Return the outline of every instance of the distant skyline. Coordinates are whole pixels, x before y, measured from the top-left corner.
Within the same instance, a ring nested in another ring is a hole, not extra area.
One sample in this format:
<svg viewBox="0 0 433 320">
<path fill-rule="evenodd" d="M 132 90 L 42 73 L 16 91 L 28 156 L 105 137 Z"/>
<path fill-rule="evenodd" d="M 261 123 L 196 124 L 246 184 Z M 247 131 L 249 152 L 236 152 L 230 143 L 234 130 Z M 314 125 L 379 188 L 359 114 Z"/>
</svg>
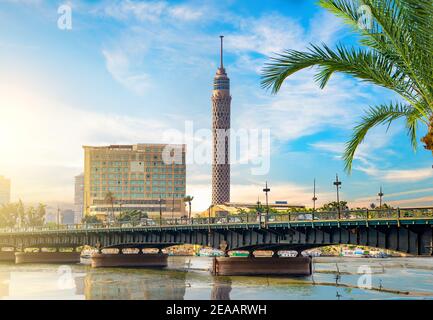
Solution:
<svg viewBox="0 0 433 320">
<path fill-rule="evenodd" d="M 267 179 L 271 189 L 270 201 L 287 200 L 292 203 L 312 206 L 313 179 L 316 178 L 318 205 L 335 199 L 335 189 L 332 183 L 337 172 L 342 181 L 341 198 L 354 206 L 365 206 L 372 202 L 378 203 L 379 187 L 383 185 L 384 202 L 404 206 L 431 205 L 433 200 L 432 170 L 432 154 L 420 147 L 413 153 L 402 123 L 386 132 L 386 127 L 378 128 L 366 138 L 357 155 L 352 175 L 345 174 L 340 156 L 353 127 L 367 106 L 399 99 L 388 91 L 367 85 L 349 77 L 336 75 L 324 91 L 315 84 L 310 71 L 300 73 L 288 80 L 277 97 L 260 88 L 260 71 L 268 55 L 287 49 L 303 49 L 310 43 L 326 43 L 332 46 L 339 42 L 356 44 L 356 40 L 342 22 L 317 6 L 315 0 L 295 1 L 161 1 L 141 2 L 129 0 L 107 1 L 68 1 L 72 8 L 72 30 L 60 30 L 57 26 L 58 8 L 64 1 L 22 0 L 2 0 L 0 6 L 0 174 L 11 179 L 13 201 L 21 198 L 24 202 L 74 203 L 74 177 L 83 171 L 83 145 L 133 144 L 150 142 L 163 143 L 162 134 L 170 129 L 184 130 L 185 121 L 192 121 L 196 129 L 210 129 L 212 82 L 219 60 L 219 34 L 225 35 L 225 67 L 230 76 L 232 101 L 232 128 L 271 129 L 270 172 L 264 176 L 251 175 L 247 165 L 233 165 L 231 171 L 231 200 L 238 202 L 264 200 L 263 185 Z M 205 209 L 211 200 L 211 165 L 192 164 L 187 167 L 187 194 L 194 195 L 193 212 Z"/>
</svg>

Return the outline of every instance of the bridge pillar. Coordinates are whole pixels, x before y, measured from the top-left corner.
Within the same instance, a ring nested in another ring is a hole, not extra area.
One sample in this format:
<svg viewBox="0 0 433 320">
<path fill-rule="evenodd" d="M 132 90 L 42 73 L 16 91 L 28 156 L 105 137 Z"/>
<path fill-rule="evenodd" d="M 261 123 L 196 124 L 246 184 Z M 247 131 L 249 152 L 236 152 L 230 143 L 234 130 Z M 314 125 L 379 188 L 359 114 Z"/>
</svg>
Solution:
<svg viewBox="0 0 433 320">
<path fill-rule="evenodd" d="M 57 264 L 66 263 L 80 263 L 80 257 L 81 253 L 76 251 L 70 252 L 62 252 L 58 251 L 54 252 L 38 252 L 15 252 L 15 264 L 30 263 L 53 263 Z"/>
<path fill-rule="evenodd" d="M 311 275 L 312 271 L 312 259 L 308 257 L 299 256 L 301 257 L 277 257 L 216 257 L 213 259 L 212 272 L 215 275 L 233 276 L 238 275 Z"/>
<path fill-rule="evenodd" d="M 14 262 L 15 260 L 15 251 L 4 251 L 0 249 L 0 262 Z"/>
<path fill-rule="evenodd" d="M 101 267 L 138 267 L 161 268 L 167 266 L 168 255 L 161 253 L 152 253 L 122 254 L 112 254 L 96 253 L 92 254 L 91 261 L 91 266 L 96 268 Z"/>
</svg>

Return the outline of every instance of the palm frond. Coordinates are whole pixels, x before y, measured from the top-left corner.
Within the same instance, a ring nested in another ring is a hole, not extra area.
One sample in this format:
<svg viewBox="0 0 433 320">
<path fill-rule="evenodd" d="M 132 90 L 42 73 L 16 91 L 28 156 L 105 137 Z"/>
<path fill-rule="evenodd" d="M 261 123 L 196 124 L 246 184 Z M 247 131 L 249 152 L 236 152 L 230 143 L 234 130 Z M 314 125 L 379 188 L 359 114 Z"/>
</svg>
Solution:
<svg viewBox="0 0 433 320">
<path fill-rule="evenodd" d="M 417 142 L 416 132 L 417 126 L 421 116 L 418 111 L 411 106 L 399 103 L 393 104 L 370 107 L 357 126 L 355 126 L 351 139 L 347 142 L 343 157 L 346 171 L 350 173 L 352 168 L 352 163 L 357 149 L 362 142 L 363 142 L 366 135 L 370 129 L 381 124 L 386 124 L 389 126 L 394 121 L 402 117 L 406 118 L 406 126 L 408 130 L 408 134 L 411 140 L 412 146 L 416 148 Z"/>
<path fill-rule="evenodd" d="M 350 75 L 364 81 L 390 89 L 398 93 L 411 105 L 416 105 L 420 108 L 419 112 L 426 115 L 429 110 L 422 109 L 423 105 L 418 102 L 418 94 L 414 89 L 414 85 L 411 79 L 407 77 L 390 61 L 385 57 L 373 51 L 352 48 L 348 49 L 340 45 L 338 45 L 335 51 L 324 44 L 320 47 L 312 44 L 307 52 L 288 50 L 283 53 L 271 58 L 269 63 L 266 64 L 262 71 L 262 87 L 271 90 L 274 94 L 278 92 L 286 78 L 295 73 L 303 69 L 309 68 L 314 66 L 318 67 L 318 71 L 315 76 L 315 80 L 319 83 L 320 87 L 324 88 L 334 72 L 338 72 Z"/>
</svg>

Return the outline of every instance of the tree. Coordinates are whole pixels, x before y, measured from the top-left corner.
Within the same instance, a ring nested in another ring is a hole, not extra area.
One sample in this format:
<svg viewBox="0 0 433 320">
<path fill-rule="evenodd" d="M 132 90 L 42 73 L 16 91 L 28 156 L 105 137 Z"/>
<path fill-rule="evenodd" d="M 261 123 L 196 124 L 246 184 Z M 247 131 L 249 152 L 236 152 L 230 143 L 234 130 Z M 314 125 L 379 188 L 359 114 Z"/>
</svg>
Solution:
<svg viewBox="0 0 433 320">
<path fill-rule="evenodd" d="M 25 216 L 24 223 L 26 227 L 33 227 L 45 225 L 44 224 L 46 212 L 46 205 L 39 203 L 37 207 L 36 208 L 32 206 L 29 207 L 25 209 Z"/>
<path fill-rule="evenodd" d="M 95 224 L 102 223 L 102 222 L 97 216 L 93 215 L 87 215 L 82 218 L 82 223 L 85 224 Z"/>
<path fill-rule="evenodd" d="M 317 70 L 315 79 L 323 89 L 333 74 L 338 72 L 353 76 L 365 82 L 377 85 L 395 91 L 403 100 L 370 107 L 355 128 L 350 139 L 347 143 L 343 156 L 346 170 L 350 173 L 356 149 L 363 141 L 368 131 L 379 124 L 389 124 L 400 118 L 404 119 L 413 149 L 417 148 L 417 130 L 419 123 L 427 125 L 427 133 L 421 140 L 427 150 L 433 150 L 433 5 L 432 0 L 319 0 L 320 5 L 346 22 L 360 37 L 360 48 L 348 47 L 340 44 L 333 50 L 325 44 L 319 45 L 311 45 L 307 51 L 288 50 L 271 58 L 270 62 L 266 64 L 262 74 L 262 87 L 271 89 L 274 94 L 279 91 L 285 79 L 303 69 L 315 66 Z"/>
<path fill-rule="evenodd" d="M 110 215 L 111 215 L 109 220 L 112 219 L 114 219 L 114 206 L 115 198 L 114 194 L 110 191 L 108 191 L 105 195 L 104 199 L 105 203 L 110 204 L 111 204 L 111 211 Z"/>
<path fill-rule="evenodd" d="M 188 214 L 188 218 L 191 218 L 191 203 L 194 198 L 194 197 L 189 195 L 184 198 L 184 202 L 188 203 L 188 210 L 189 208 Z"/>
<path fill-rule="evenodd" d="M 18 204 L 16 203 L 7 203 L 9 204 L 4 204 L 0 209 L 0 227 L 14 227 L 16 224 L 18 217 Z"/>
<path fill-rule="evenodd" d="M 338 208 L 339 206 L 337 201 L 333 201 L 323 205 L 319 210 L 322 211 L 338 211 Z M 349 210 L 349 208 L 347 204 L 347 201 L 340 201 L 339 204 L 340 204 L 340 208 L 342 211 L 347 210 Z"/>
<path fill-rule="evenodd" d="M 25 208 L 23 203 L 21 199 L 20 199 L 17 204 L 17 211 L 18 225 L 19 227 L 23 227 L 25 223 Z"/>
<path fill-rule="evenodd" d="M 116 219 L 117 221 L 122 222 L 126 222 L 139 221 L 143 218 L 147 218 L 148 216 L 149 215 L 145 212 L 140 211 L 142 210 L 129 210 L 122 212 Z"/>
</svg>

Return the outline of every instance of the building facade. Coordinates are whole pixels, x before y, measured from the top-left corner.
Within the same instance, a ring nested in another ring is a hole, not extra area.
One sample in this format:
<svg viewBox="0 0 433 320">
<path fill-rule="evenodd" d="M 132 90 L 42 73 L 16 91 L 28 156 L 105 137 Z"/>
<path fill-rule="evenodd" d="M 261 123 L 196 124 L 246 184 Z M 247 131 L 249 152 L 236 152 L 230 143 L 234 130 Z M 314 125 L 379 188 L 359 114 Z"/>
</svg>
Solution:
<svg viewBox="0 0 433 320">
<path fill-rule="evenodd" d="M 75 211 L 70 209 L 66 209 L 68 210 L 62 210 L 60 218 L 61 221 L 60 222 L 61 224 L 65 224 L 70 225 L 75 223 Z"/>
<path fill-rule="evenodd" d="M 214 80 L 212 98 L 212 137 L 213 141 L 212 170 L 212 204 L 216 205 L 230 202 L 230 157 L 229 153 L 230 149 L 230 117 L 231 109 L 230 82 L 223 65 L 223 36 L 221 36 L 220 66 L 217 70 Z"/>
<path fill-rule="evenodd" d="M 84 203 L 84 174 L 80 174 L 80 175 L 75 176 L 74 180 L 75 184 L 74 193 L 74 222 L 77 224 L 81 223 L 83 215 Z"/>
<path fill-rule="evenodd" d="M 129 211 L 136 210 L 145 213 L 150 217 L 158 217 L 161 211 L 163 217 L 168 218 L 185 216 L 185 210 L 184 200 L 186 184 L 185 145 L 163 144 L 136 144 L 134 145 L 114 145 L 98 147 L 84 146 L 84 200 L 83 211 L 85 215 L 95 215 L 103 219 Z M 107 198 L 107 193 L 113 196 Z"/>
<path fill-rule="evenodd" d="M 0 176 L 0 205 L 9 203 L 10 201 L 11 188 L 11 184 L 10 180 L 2 176 Z"/>
</svg>

